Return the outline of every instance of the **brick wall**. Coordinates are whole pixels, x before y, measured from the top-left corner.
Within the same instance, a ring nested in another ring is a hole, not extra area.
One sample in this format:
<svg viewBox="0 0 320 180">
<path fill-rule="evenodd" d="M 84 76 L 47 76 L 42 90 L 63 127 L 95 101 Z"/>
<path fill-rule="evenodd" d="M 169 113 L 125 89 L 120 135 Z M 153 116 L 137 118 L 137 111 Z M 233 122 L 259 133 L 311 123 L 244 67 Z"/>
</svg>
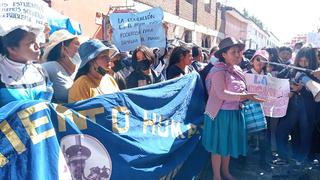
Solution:
<svg viewBox="0 0 320 180">
<path fill-rule="evenodd" d="M 194 12 L 197 13 L 196 24 L 206 27 L 213 30 L 220 30 L 221 22 L 221 11 L 216 9 L 217 0 L 211 0 L 210 12 L 207 12 L 205 6 L 205 0 L 193 0 L 196 4 L 197 10 Z M 190 3 L 186 0 L 134 0 L 136 1 L 153 7 L 160 6 L 163 10 L 172 14 L 176 16 L 176 3 L 180 4 L 179 5 L 179 14 L 178 16 L 187 20 L 193 22 L 193 9 L 194 7 L 192 3 Z M 184 40 L 184 31 L 188 29 L 180 27 L 175 27 L 175 25 L 170 24 L 168 29 L 168 33 L 167 35 L 168 39 L 172 39 L 175 36 Z M 196 39 L 192 38 L 196 44 L 201 45 L 203 34 L 197 32 Z M 211 44 L 215 44 L 216 39 L 213 37 L 210 38 Z M 217 14 L 217 19 L 215 18 Z"/>
<path fill-rule="evenodd" d="M 193 21 L 193 5 L 185 0 L 135 0 L 138 2 L 145 3 L 143 4 L 149 5 L 154 7 L 158 6 L 162 7 L 163 10 L 170 13 L 174 15 L 178 15 L 176 13 L 176 3 L 179 3 L 179 16 L 190 21 Z"/>
<path fill-rule="evenodd" d="M 189 4 L 186 0 L 179 0 L 179 16 L 187 20 L 192 21 L 193 21 L 193 6 L 190 2 Z"/>
<path fill-rule="evenodd" d="M 238 39 L 246 39 L 246 23 L 239 21 L 238 19 L 231 15 L 227 13 L 226 14 L 226 25 L 225 34 L 226 36 L 230 36 L 234 37 Z"/>
<path fill-rule="evenodd" d="M 154 7 L 158 6 L 162 7 L 163 10 L 172 14 L 176 15 L 176 2 L 180 3 L 179 4 L 179 16 L 190 21 L 193 21 L 193 5 L 185 0 L 137 0 L 135 1 L 140 2 Z M 202 25 L 211 29 L 215 29 L 215 24 L 216 18 L 215 20 L 216 12 L 216 4 L 217 0 L 211 0 L 211 8 L 210 12 L 206 12 L 205 9 L 205 5 L 204 0 L 195 0 L 193 1 L 197 3 L 197 15 L 197 19 L 196 23 L 200 25 Z M 218 11 L 218 17 L 219 15 L 220 11 L 219 13 Z"/>
<path fill-rule="evenodd" d="M 137 0 L 135 1 L 140 2 L 150 6 L 155 7 L 160 6 L 163 10 L 167 12 L 175 15 L 176 13 L 176 0 Z"/>
<path fill-rule="evenodd" d="M 198 7 L 197 23 L 201 25 L 202 25 L 211 29 L 214 29 L 215 27 L 215 21 L 216 5 L 216 0 L 211 0 L 211 8 L 210 12 L 206 12 L 205 7 L 205 5 L 204 0 L 198 0 L 198 2 L 197 9 Z"/>
</svg>

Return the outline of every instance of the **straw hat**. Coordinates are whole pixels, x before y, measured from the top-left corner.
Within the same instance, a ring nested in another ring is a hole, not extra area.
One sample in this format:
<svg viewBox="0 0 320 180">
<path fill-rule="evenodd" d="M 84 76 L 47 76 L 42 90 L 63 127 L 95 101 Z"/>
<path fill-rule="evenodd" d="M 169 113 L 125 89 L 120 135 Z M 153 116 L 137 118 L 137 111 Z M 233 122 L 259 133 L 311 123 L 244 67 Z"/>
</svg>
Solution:
<svg viewBox="0 0 320 180">
<path fill-rule="evenodd" d="M 79 36 L 71 34 L 70 32 L 64 29 L 62 29 L 57 31 L 56 31 L 51 34 L 49 38 L 49 43 L 45 46 L 44 53 L 42 57 L 43 60 L 47 60 L 48 56 L 50 52 L 55 46 L 64 41 L 72 39 Z"/>
<path fill-rule="evenodd" d="M 222 56 L 222 52 L 227 48 L 229 48 L 235 46 L 239 46 L 242 51 L 245 47 L 245 44 L 243 42 L 232 37 L 229 37 L 224 39 L 219 43 L 218 48 L 219 46 L 219 50 L 214 53 L 214 56 L 220 59 Z"/>
</svg>

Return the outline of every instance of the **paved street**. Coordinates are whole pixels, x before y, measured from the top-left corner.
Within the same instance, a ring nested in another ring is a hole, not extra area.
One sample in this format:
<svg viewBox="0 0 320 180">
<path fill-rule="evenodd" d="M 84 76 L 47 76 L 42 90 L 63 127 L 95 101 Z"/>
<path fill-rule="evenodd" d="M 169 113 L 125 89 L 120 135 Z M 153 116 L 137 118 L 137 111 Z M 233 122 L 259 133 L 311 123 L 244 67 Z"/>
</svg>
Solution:
<svg viewBox="0 0 320 180">
<path fill-rule="evenodd" d="M 245 163 L 244 162 L 240 163 L 238 159 L 232 159 L 230 165 L 232 174 L 239 180 L 268 180 L 272 179 L 279 180 L 320 180 L 320 167 L 318 166 L 308 167 L 288 165 L 287 166 L 281 165 L 283 166 L 270 166 L 270 169 L 266 168 L 262 169 L 259 166 L 259 162 L 258 153 L 254 152 L 251 147 Z M 208 164 L 205 171 L 199 179 L 212 180 L 212 173 L 211 166 Z M 271 163 L 271 157 L 267 160 Z"/>
</svg>

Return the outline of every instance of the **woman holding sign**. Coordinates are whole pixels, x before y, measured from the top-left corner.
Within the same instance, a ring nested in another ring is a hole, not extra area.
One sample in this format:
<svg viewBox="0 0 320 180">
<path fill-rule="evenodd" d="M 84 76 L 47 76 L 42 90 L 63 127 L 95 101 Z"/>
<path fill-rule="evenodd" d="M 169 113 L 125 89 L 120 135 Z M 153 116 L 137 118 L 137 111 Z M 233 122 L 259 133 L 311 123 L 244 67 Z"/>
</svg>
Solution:
<svg viewBox="0 0 320 180">
<path fill-rule="evenodd" d="M 46 100 L 51 101 L 52 95 L 53 94 L 52 83 L 50 82 L 46 72 L 37 62 L 40 56 L 40 47 L 36 39 L 36 34 L 19 28 L 11 31 L 2 36 L 0 40 L 0 107 L 1 107 L 10 102 L 18 100 Z"/>
<path fill-rule="evenodd" d="M 269 53 L 265 50 L 257 50 L 252 57 L 250 61 L 252 66 L 252 68 L 246 73 L 254 74 L 271 76 L 271 75 L 268 71 L 268 65 L 264 62 L 269 61 Z M 268 168 L 270 168 L 266 160 L 267 139 L 267 132 L 265 129 L 257 132 L 252 133 L 252 138 L 254 138 L 257 142 L 255 150 L 259 151 L 259 165 L 262 170 L 271 170 Z M 261 123 L 261 121 L 259 122 L 255 121 L 254 124 L 258 125 L 257 124 Z"/>
<path fill-rule="evenodd" d="M 219 60 L 210 71 L 206 78 L 206 86 L 209 96 L 205 111 L 205 118 L 202 142 L 206 150 L 212 153 L 211 159 L 214 175 L 214 180 L 221 180 L 221 169 L 225 178 L 231 180 L 236 179 L 229 173 L 229 166 L 230 156 L 237 158 L 240 155 L 246 155 L 247 151 L 247 139 L 246 126 L 243 114 L 240 108 L 241 101 L 248 99 L 254 101 L 262 102 L 263 100 L 256 97 L 256 94 L 250 94 L 245 92 L 246 86 L 243 73 L 241 69 L 238 65 L 240 63 L 242 56 L 242 51 L 245 45 L 241 42 L 233 38 L 229 37 L 221 41 L 219 45 L 219 50 L 214 54 Z"/>
</svg>

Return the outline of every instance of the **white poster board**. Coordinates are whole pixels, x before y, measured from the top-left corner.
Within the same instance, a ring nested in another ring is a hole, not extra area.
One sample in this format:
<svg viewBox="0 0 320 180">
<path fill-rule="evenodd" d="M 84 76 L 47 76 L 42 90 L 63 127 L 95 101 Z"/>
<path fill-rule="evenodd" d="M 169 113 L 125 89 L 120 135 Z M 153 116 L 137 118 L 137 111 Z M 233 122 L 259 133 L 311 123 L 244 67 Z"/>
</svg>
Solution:
<svg viewBox="0 0 320 180">
<path fill-rule="evenodd" d="M 265 115 L 269 117 L 282 117 L 286 115 L 289 99 L 290 87 L 289 80 L 287 79 L 281 79 L 272 77 L 265 75 L 252 74 L 246 73 L 245 76 L 247 87 L 248 92 L 252 93 L 256 93 L 262 98 L 267 100 L 266 102 L 262 103 Z"/>
<path fill-rule="evenodd" d="M 46 20 L 45 11 L 48 7 L 47 3 L 41 0 L 0 0 L 0 36 L 3 36 L 12 31 L 18 28 L 21 28 L 27 31 L 33 32 L 37 34 L 42 31 L 43 31 Z"/>
</svg>

